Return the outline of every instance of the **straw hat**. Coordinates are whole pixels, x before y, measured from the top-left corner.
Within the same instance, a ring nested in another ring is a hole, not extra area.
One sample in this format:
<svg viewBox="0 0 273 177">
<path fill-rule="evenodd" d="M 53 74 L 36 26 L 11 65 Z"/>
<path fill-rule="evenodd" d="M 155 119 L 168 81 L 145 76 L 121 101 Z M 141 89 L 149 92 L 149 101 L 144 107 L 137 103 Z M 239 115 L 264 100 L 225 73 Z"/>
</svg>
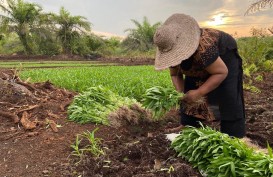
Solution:
<svg viewBox="0 0 273 177">
<path fill-rule="evenodd" d="M 184 60 L 188 59 L 197 49 L 199 44 L 200 34 L 200 29 L 198 24 L 195 19 L 190 16 L 183 14 L 174 14 L 168 18 L 161 27 L 158 28 L 154 36 L 154 43 L 156 44 L 157 48 L 156 56 L 155 61 L 155 70 L 161 70 L 169 68 L 169 67 L 178 65 Z"/>
</svg>

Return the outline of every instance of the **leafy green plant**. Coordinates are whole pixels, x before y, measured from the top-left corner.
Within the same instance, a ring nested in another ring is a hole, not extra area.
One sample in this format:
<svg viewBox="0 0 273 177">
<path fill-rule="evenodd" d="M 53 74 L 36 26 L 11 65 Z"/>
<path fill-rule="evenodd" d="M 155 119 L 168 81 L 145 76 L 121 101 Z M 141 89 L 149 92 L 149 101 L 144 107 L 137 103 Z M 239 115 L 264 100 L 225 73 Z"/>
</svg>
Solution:
<svg viewBox="0 0 273 177">
<path fill-rule="evenodd" d="M 79 135 L 77 135 L 76 138 L 75 143 L 70 146 L 72 149 L 73 147 L 73 150 L 71 154 L 74 156 L 79 157 L 81 158 L 83 153 L 82 148 L 81 150 L 79 146 L 82 140 L 83 139 L 78 138 L 81 136 Z"/>
<path fill-rule="evenodd" d="M 249 147 L 239 139 L 235 138 L 232 138 L 225 134 L 216 131 L 208 127 L 203 127 L 199 129 L 191 127 L 186 127 L 176 139 L 172 142 L 172 146 L 178 154 L 178 156 L 186 159 L 195 167 L 204 172 L 207 176 L 230 177 L 271 177 L 273 174 L 273 160 L 272 155 L 268 155 L 263 153 L 254 151 L 254 149 Z M 273 154 L 271 148 L 268 146 L 269 154 Z"/>
<path fill-rule="evenodd" d="M 64 53 L 69 54 L 70 54 L 74 51 L 72 51 L 73 48 L 74 40 L 79 40 L 80 38 L 80 32 L 85 34 L 85 31 L 90 31 L 91 27 L 91 26 L 90 22 L 88 22 L 86 17 L 80 16 L 72 16 L 69 11 L 67 11 L 64 7 L 60 7 L 59 15 L 52 13 L 51 12 L 51 17 L 52 21 L 56 23 L 59 27 L 57 30 L 57 37 L 61 42 L 63 49 Z"/>
<path fill-rule="evenodd" d="M 245 74 L 252 74 L 258 71 L 262 71 L 267 70 L 265 62 L 266 63 L 272 59 L 272 50 L 273 46 L 272 37 L 267 34 L 264 34 L 263 30 L 262 29 L 258 29 L 252 28 L 252 37 L 248 37 L 240 38 L 237 40 L 239 52 L 243 60 L 244 72 Z M 255 66 L 255 70 L 251 70 L 253 69 L 253 65 Z M 247 72 L 250 68 L 251 72 L 249 73 Z"/>
<path fill-rule="evenodd" d="M 153 37 L 156 30 L 161 24 L 162 23 L 158 22 L 152 25 L 149 21 L 147 17 L 143 17 L 143 21 L 142 23 L 137 21 L 137 20 L 132 19 L 131 21 L 133 22 L 136 27 L 137 28 L 131 29 L 126 29 L 125 32 L 129 32 L 128 36 L 122 43 L 125 48 L 129 50 L 134 50 L 147 51 L 153 48 L 154 48 L 153 43 Z"/>
<path fill-rule="evenodd" d="M 244 68 L 244 73 L 245 77 L 243 85 L 243 88 L 246 90 L 248 90 L 254 93 L 259 93 L 261 92 L 260 89 L 253 85 L 253 81 L 255 80 L 258 81 L 262 81 L 263 79 L 261 75 L 259 75 L 254 78 L 255 73 L 257 72 L 259 68 L 253 63 L 249 65 L 246 65 Z"/>
<path fill-rule="evenodd" d="M 96 157 L 98 157 L 102 155 L 104 155 L 104 151 L 100 148 L 101 140 L 100 138 L 96 138 L 95 136 L 95 132 L 99 129 L 97 128 L 95 129 L 91 132 L 87 131 L 82 134 L 83 137 L 87 139 L 89 143 L 88 145 L 84 147 L 83 151 L 85 151 L 89 152 Z"/>
<path fill-rule="evenodd" d="M 70 146 L 73 150 L 71 154 L 72 155 L 78 157 L 80 160 L 76 163 L 79 163 L 84 155 L 91 153 L 94 157 L 98 157 L 105 154 L 101 147 L 101 139 L 95 137 L 95 132 L 99 129 L 97 128 L 92 131 L 91 132 L 87 131 L 77 135 L 76 138 L 75 143 Z M 83 145 L 84 143 L 82 142 L 86 142 L 87 139 L 87 145 Z"/>
<path fill-rule="evenodd" d="M 34 52 L 34 42 L 32 38 L 33 33 L 34 34 L 41 36 L 39 37 L 46 36 L 47 36 L 45 32 L 45 31 L 49 31 L 42 25 L 45 24 L 45 20 L 44 20 L 48 15 L 42 12 L 43 8 L 38 5 L 39 4 L 26 2 L 23 0 L 6 0 L 6 6 L 5 3 L 0 3 L 0 8 L 4 14 L 1 14 L 0 26 L 0 30 L 6 31 L 8 33 L 13 32 L 17 34 L 22 45 L 23 45 L 24 49 L 27 54 L 33 54 Z"/>
<path fill-rule="evenodd" d="M 91 88 L 75 97 L 72 104 L 68 107 L 68 115 L 69 113 L 68 119 L 82 124 L 91 122 L 93 123 L 97 123 L 107 125 L 109 124 L 108 117 L 108 115 L 112 112 L 116 111 L 119 107 L 125 106 L 129 106 L 136 102 L 136 100 L 127 98 L 128 97 L 122 97 L 108 89 L 101 86 L 97 86 L 99 87 L 91 87 Z"/>
<path fill-rule="evenodd" d="M 160 86 L 156 86 L 146 90 L 145 94 L 143 96 L 142 104 L 146 109 L 150 109 L 153 113 L 153 117 L 156 119 L 158 119 L 163 116 L 166 112 L 170 111 L 170 109 L 175 108 L 177 108 L 179 105 L 179 101 L 183 94 L 176 91 L 175 89 L 171 88 L 165 88 Z"/>
<path fill-rule="evenodd" d="M 244 89 L 249 91 L 253 93 L 257 93 L 257 94 L 261 93 L 261 90 L 255 86 L 251 84 L 253 82 L 248 82 L 250 83 L 244 83 L 243 86 Z"/>
<path fill-rule="evenodd" d="M 266 71 L 272 72 L 273 70 L 273 60 L 267 60 L 263 62 L 263 69 Z"/>
</svg>

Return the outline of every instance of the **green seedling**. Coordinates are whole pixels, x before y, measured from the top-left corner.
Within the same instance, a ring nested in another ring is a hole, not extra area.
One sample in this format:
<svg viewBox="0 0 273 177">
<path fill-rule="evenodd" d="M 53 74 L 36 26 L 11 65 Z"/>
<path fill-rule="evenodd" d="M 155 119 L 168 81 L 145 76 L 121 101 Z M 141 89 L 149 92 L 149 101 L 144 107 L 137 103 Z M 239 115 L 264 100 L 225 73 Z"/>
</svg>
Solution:
<svg viewBox="0 0 273 177">
<path fill-rule="evenodd" d="M 83 151 L 79 146 L 82 140 L 82 139 L 79 138 L 79 135 L 77 135 L 76 138 L 75 143 L 70 146 L 74 149 L 73 150 L 71 154 L 74 156 L 78 157 L 82 157 Z"/>
<path fill-rule="evenodd" d="M 95 137 L 95 132 L 99 129 L 97 128 L 95 129 L 91 132 L 88 131 L 83 133 L 82 136 L 87 139 L 89 143 L 88 145 L 84 147 L 83 151 L 85 151 L 89 152 L 96 157 L 98 157 L 105 154 L 104 153 L 104 152 L 100 146 L 101 142 L 101 139 Z"/>
<path fill-rule="evenodd" d="M 80 160 L 75 164 L 77 164 L 81 161 L 82 157 L 88 153 L 91 153 L 94 157 L 98 157 L 105 154 L 104 153 L 104 152 L 100 146 L 101 146 L 101 139 L 95 137 L 95 132 L 99 129 L 97 128 L 91 132 L 87 131 L 82 133 L 82 134 L 77 135 L 76 138 L 75 143 L 70 146 L 73 148 L 71 155 L 78 157 Z M 89 141 L 88 142 L 88 144 L 84 146 L 82 145 L 85 140 Z"/>
</svg>

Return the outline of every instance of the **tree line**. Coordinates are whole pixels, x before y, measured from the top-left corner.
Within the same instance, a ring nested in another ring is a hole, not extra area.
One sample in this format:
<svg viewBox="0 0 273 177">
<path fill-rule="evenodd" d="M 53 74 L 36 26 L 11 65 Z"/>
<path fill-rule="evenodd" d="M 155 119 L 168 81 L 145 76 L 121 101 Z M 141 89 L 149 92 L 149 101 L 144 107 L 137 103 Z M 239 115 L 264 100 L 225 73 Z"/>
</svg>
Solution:
<svg viewBox="0 0 273 177">
<path fill-rule="evenodd" d="M 146 52 L 153 49 L 153 35 L 156 29 L 160 24 L 159 22 L 155 24 L 150 24 L 146 16 L 143 18 L 143 22 L 132 20 L 136 27 L 135 29 L 127 29 L 128 35 L 123 41 L 117 38 L 104 39 L 93 34 L 91 29 L 92 25 L 84 16 L 73 16 L 63 7 L 61 7 L 58 14 L 54 13 L 46 13 L 41 6 L 35 3 L 30 3 L 23 0 L 6 0 L 6 4 L 0 4 L 0 10 L 3 10 L 0 14 L 0 47 L 2 47 L 2 53 L 9 48 L 13 51 L 17 52 L 19 51 L 29 55 L 38 54 L 46 55 L 67 54 L 71 54 L 86 55 L 92 53 L 98 52 L 106 54 L 110 54 L 114 52 L 127 52 L 131 50 L 136 50 Z"/>
</svg>

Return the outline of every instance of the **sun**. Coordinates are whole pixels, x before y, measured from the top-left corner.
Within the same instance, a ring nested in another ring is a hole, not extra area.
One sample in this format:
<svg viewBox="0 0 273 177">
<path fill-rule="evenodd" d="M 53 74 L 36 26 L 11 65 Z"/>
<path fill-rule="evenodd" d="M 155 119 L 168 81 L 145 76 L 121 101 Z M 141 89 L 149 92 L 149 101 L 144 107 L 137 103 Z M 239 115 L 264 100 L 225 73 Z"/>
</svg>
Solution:
<svg viewBox="0 0 273 177">
<path fill-rule="evenodd" d="M 221 14 L 214 15 L 212 18 L 212 20 L 207 22 L 209 26 L 219 26 L 225 24 L 224 17 L 223 19 L 224 15 L 224 14 L 221 13 Z"/>
</svg>

